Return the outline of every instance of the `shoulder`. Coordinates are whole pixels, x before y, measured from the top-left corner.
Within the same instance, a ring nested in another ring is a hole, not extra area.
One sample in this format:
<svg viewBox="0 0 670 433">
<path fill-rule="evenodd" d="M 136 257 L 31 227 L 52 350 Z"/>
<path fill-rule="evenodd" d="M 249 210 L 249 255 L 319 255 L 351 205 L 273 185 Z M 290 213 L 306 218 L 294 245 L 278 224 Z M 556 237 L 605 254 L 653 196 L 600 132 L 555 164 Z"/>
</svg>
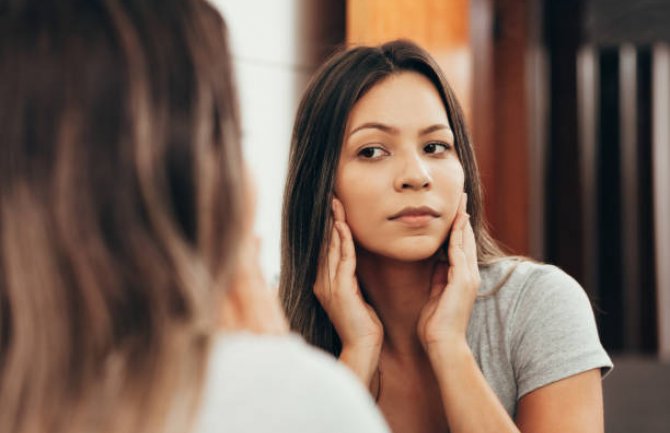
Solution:
<svg viewBox="0 0 670 433">
<path fill-rule="evenodd" d="M 509 276 L 506 281 L 506 285 L 514 285 L 518 286 L 535 279 L 542 278 L 547 278 L 564 282 L 575 280 L 558 267 L 550 264 L 543 263 L 521 258 L 509 257 L 488 264 L 482 265 L 479 268 L 483 283 L 493 284 Z"/>
<path fill-rule="evenodd" d="M 319 385 L 329 384 L 333 385 L 340 384 L 343 379 L 349 387 L 351 381 L 358 385 L 354 378 L 349 377 L 347 370 L 336 362 L 333 357 L 306 344 L 301 337 L 295 334 L 280 336 L 240 333 L 220 336 L 213 347 L 210 368 L 210 375 L 214 380 L 218 377 L 236 379 L 235 383 L 247 387 L 250 383 L 243 383 L 240 379 L 246 377 L 253 380 L 254 384 L 259 383 L 261 378 L 269 380 L 264 386 L 270 386 L 289 382 L 306 387 L 315 387 L 311 379 L 318 376 Z"/>
<path fill-rule="evenodd" d="M 531 304 L 545 301 L 557 297 L 565 299 L 570 299 L 576 302 L 589 304 L 588 297 L 579 283 L 572 277 L 557 266 L 520 259 L 509 258 L 488 265 L 480 266 L 481 283 L 480 294 L 484 297 L 493 295 L 500 301 L 511 303 L 511 308 L 520 307 L 519 303 Z"/>
<path fill-rule="evenodd" d="M 508 259 L 483 268 L 482 287 L 478 301 L 479 308 L 484 316 L 493 315 L 500 320 L 491 322 L 503 333 L 508 349 L 508 354 L 513 358 L 522 347 L 529 353 L 539 353 L 550 346 L 547 342 L 558 343 L 575 346 L 588 343 L 590 347 L 600 347 L 595 318 L 591 302 L 581 285 L 572 277 L 556 266 L 528 261 Z"/>
<path fill-rule="evenodd" d="M 332 432 L 346 430 L 356 432 L 386 432 L 381 416 L 366 391 L 352 375 L 329 355 L 310 347 L 297 335 L 281 336 L 264 336 L 248 334 L 219 336 L 213 348 L 201 413 L 199 433 L 218 431 L 223 427 L 231 431 L 307 431 Z"/>
</svg>

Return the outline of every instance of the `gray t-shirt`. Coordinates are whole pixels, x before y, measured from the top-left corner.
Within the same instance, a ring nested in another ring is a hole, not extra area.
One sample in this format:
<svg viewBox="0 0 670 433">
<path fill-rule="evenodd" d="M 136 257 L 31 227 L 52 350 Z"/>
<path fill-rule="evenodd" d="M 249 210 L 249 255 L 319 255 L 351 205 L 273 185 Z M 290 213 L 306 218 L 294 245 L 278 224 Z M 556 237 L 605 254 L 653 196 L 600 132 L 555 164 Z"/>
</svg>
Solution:
<svg viewBox="0 0 670 433">
<path fill-rule="evenodd" d="M 597 367 L 605 374 L 612 368 L 612 363 L 600 342 L 591 305 L 582 287 L 566 273 L 554 266 L 510 259 L 480 268 L 481 281 L 480 294 L 489 292 L 507 275 L 511 267 L 515 267 L 509 278 L 494 296 L 477 298 L 467 332 L 468 343 L 487 381 L 512 418 L 516 414 L 517 401 L 526 394 L 545 385 Z"/>
<path fill-rule="evenodd" d="M 340 365 L 331 356 L 310 347 L 298 336 L 293 334 L 284 336 L 256 335 L 249 333 L 226 333 L 219 337 L 214 346 L 208 372 L 202 404 L 194 433 L 302 433 L 389 433 L 386 423 L 368 393 L 348 369 Z"/>
</svg>

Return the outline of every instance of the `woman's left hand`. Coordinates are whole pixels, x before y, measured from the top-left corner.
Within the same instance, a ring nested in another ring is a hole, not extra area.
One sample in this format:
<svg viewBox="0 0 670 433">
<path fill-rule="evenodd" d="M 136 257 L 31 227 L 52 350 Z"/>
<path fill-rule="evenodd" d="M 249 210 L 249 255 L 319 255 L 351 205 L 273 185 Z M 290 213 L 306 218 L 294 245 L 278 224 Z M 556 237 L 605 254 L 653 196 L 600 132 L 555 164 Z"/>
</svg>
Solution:
<svg viewBox="0 0 670 433">
<path fill-rule="evenodd" d="M 468 195 L 464 193 L 455 219 L 452 225 L 448 249 L 448 263 L 442 262 L 437 263 L 432 278 L 429 298 L 420 315 L 417 332 L 427 354 L 454 343 L 465 341 L 467 327 L 480 284 L 475 237 L 466 209 Z"/>
</svg>

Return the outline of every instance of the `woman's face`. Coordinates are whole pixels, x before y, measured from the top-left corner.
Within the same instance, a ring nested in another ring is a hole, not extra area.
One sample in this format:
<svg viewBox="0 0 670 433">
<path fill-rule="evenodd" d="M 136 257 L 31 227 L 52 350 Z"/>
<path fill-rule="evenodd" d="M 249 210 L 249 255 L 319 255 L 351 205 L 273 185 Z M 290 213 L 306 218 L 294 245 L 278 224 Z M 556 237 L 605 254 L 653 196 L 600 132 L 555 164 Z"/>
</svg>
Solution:
<svg viewBox="0 0 670 433">
<path fill-rule="evenodd" d="M 457 211 L 464 184 L 464 172 L 454 146 L 454 136 L 439 94 L 431 82 L 424 76 L 413 72 L 402 72 L 388 77 L 371 88 L 354 106 L 349 117 L 336 174 L 335 193 L 344 206 L 346 218 L 358 246 L 372 253 L 402 261 L 415 261 L 428 258 L 435 254 L 446 238 Z"/>
</svg>

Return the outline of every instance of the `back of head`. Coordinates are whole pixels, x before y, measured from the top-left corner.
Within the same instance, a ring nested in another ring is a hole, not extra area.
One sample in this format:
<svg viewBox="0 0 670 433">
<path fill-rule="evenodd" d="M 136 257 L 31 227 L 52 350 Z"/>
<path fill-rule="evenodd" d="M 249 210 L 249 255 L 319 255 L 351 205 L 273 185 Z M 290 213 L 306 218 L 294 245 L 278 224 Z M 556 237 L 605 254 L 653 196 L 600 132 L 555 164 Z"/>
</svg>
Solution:
<svg viewBox="0 0 670 433">
<path fill-rule="evenodd" d="M 195 0 L 0 0 L 0 432 L 164 431 L 167 426 L 183 431 L 198 395 L 214 321 L 216 299 L 236 254 L 241 213 L 241 161 L 238 125 L 224 22 L 207 3 Z"/>
</svg>

